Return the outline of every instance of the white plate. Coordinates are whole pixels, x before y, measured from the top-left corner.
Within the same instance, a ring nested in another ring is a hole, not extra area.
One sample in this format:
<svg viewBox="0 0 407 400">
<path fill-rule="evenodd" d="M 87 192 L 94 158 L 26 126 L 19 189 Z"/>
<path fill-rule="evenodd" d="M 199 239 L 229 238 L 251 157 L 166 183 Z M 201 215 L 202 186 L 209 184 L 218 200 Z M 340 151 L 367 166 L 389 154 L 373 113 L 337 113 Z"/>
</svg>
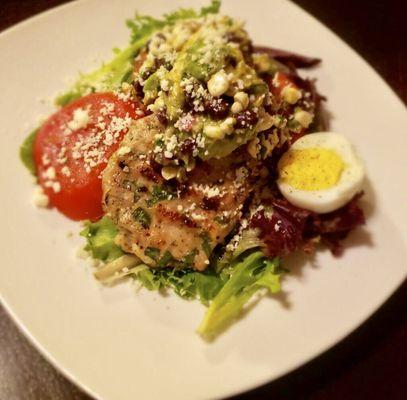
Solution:
<svg viewBox="0 0 407 400">
<path fill-rule="evenodd" d="M 39 115 L 50 111 L 50 105 L 39 103 L 39 99 L 52 97 L 64 88 L 65 78 L 94 63 L 95 58 L 108 57 L 113 46 L 127 43 L 128 34 L 123 22 L 136 8 L 143 13 L 158 15 L 180 5 L 188 5 L 189 1 L 102 1 L 90 0 L 69 4 L 34 18 L 0 35 L 0 111 L 1 117 L 0 180 L 2 191 L 0 218 L 2 226 L 0 237 L 2 260 L 0 270 L 0 290 L 2 301 L 23 330 L 44 354 L 72 380 L 99 399 L 207 399 L 231 395 L 254 387 L 284 374 L 327 349 L 354 329 L 376 310 L 406 277 L 406 218 L 405 161 L 407 114 L 403 105 L 373 70 L 356 54 L 321 24 L 293 4 L 283 1 L 224 1 L 223 12 L 248 20 L 247 27 L 255 43 L 289 49 L 323 58 L 323 65 L 315 71 L 320 91 L 328 96 L 333 129 L 349 135 L 365 160 L 371 184 L 367 189 L 369 219 L 365 230 L 356 231 L 347 242 L 349 246 L 343 259 L 335 259 L 327 252 L 319 253 L 314 264 L 298 261 L 298 265 L 284 283 L 285 295 L 276 300 L 265 298 L 240 322 L 213 344 L 205 344 L 194 332 L 204 312 L 203 306 L 173 297 L 165 298 L 144 291 L 137 294 L 131 284 L 109 289 L 101 289 L 92 277 L 90 268 L 74 256 L 80 239 L 67 237 L 67 231 L 78 231 L 78 226 L 54 212 L 36 210 L 30 204 L 32 183 L 17 157 L 18 148 L 29 127 L 33 127 Z"/>
</svg>

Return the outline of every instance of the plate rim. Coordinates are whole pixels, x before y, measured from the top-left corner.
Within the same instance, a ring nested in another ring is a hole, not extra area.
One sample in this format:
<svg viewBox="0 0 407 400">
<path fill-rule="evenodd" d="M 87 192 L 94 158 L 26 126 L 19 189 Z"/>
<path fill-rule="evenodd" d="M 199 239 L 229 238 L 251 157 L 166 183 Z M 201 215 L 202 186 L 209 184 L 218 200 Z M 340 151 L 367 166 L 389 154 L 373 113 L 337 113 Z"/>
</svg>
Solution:
<svg viewBox="0 0 407 400">
<path fill-rule="evenodd" d="M 242 395 L 252 390 L 262 387 L 283 377 L 290 373 L 295 371 L 311 362 L 341 343 L 370 319 L 389 301 L 407 280 L 407 270 L 402 280 L 392 287 L 358 322 L 347 329 L 338 337 L 319 349 L 316 353 L 293 364 L 292 366 L 280 371 L 271 378 L 259 379 L 254 379 L 251 384 L 239 389 L 233 390 L 212 398 L 216 400 L 238 395 Z M 29 329 L 16 313 L 5 298 L 0 290 L 0 303 L 17 328 L 33 346 L 44 358 L 48 362 L 60 373 L 79 389 L 96 400 L 106 400 L 87 385 L 83 380 L 57 360 L 37 338 L 31 333 Z M 311 19 L 313 23 L 330 32 L 336 40 L 346 47 L 348 51 L 371 71 L 394 96 L 404 109 L 407 109 L 406 105 L 399 95 L 378 72 L 375 67 L 366 60 L 349 44 L 325 24 L 299 5 L 291 1 L 286 0 L 292 7 L 304 14 Z M 35 24 L 52 15 L 62 12 L 66 9 L 76 7 L 80 4 L 93 2 L 95 0 L 76 0 L 63 4 L 57 5 L 36 14 L 8 27 L 0 32 L 0 47 L 2 40 L 10 35 L 14 34 L 32 24 Z"/>
</svg>

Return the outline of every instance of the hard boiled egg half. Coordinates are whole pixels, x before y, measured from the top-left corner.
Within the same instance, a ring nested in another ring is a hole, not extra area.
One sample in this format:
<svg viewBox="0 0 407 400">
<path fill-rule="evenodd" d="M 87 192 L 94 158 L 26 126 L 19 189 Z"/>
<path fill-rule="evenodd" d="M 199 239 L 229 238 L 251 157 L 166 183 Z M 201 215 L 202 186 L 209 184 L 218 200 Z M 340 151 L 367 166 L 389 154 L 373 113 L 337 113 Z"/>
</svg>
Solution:
<svg viewBox="0 0 407 400">
<path fill-rule="evenodd" d="M 277 183 L 282 194 L 289 202 L 298 207 L 318 213 L 327 213 L 335 210 L 343 206 L 352 199 L 354 195 L 361 191 L 364 179 L 364 167 L 351 143 L 341 134 L 330 132 L 319 132 L 306 135 L 297 140 L 281 158 L 278 164 L 279 177 Z"/>
</svg>

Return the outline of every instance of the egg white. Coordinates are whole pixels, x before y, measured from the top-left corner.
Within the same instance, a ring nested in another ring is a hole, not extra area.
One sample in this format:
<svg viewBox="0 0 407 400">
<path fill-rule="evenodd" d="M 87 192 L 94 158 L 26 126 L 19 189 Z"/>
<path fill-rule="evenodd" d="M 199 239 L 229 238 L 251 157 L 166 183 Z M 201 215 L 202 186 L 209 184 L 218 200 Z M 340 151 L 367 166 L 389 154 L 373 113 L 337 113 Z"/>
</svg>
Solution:
<svg viewBox="0 0 407 400">
<path fill-rule="evenodd" d="M 332 132 L 319 132 L 306 135 L 295 142 L 288 151 L 293 150 L 299 150 L 309 148 L 320 148 L 334 150 L 344 163 L 344 168 L 338 181 L 335 185 L 330 188 L 312 191 L 300 190 L 292 186 L 288 183 L 278 179 L 277 184 L 281 192 L 286 199 L 295 206 L 321 214 L 331 212 L 343 206 L 351 200 L 362 189 L 365 175 L 364 165 L 358 156 L 353 146 L 346 137 L 340 134 Z"/>
</svg>

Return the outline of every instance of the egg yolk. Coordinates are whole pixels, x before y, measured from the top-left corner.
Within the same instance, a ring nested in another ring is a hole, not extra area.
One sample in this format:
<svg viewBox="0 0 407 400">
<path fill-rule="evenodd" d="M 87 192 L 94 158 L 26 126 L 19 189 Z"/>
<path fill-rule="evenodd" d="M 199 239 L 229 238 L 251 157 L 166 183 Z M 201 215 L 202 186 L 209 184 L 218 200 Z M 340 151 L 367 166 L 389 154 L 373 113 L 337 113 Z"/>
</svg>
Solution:
<svg viewBox="0 0 407 400">
<path fill-rule="evenodd" d="M 278 166 L 281 181 L 288 184 L 293 187 L 300 190 L 311 191 L 327 189 L 335 185 L 339 180 L 342 172 L 345 166 L 340 156 L 334 151 L 330 149 L 320 148 L 306 148 L 298 150 L 291 150 L 285 153 L 280 160 Z"/>
</svg>

